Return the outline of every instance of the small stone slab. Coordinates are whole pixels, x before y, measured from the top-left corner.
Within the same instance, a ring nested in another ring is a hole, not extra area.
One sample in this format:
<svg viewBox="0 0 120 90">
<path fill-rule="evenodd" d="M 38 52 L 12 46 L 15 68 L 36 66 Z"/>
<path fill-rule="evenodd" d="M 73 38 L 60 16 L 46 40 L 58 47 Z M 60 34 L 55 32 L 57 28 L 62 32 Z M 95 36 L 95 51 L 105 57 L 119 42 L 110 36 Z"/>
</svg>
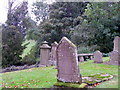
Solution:
<svg viewBox="0 0 120 90">
<path fill-rule="evenodd" d="M 100 51 L 96 51 L 94 54 L 94 59 L 93 57 L 94 63 L 103 63 L 102 57 L 102 53 Z"/>
</svg>

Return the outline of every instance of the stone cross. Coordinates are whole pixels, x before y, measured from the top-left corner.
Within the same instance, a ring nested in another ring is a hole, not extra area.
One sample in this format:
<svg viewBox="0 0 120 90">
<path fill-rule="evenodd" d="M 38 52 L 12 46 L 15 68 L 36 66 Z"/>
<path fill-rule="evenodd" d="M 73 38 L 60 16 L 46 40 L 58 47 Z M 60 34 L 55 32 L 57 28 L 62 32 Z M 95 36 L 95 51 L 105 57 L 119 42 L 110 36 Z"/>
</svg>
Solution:
<svg viewBox="0 0 120 90">
<path fill-rule="evenodd" d="M 103 63 L 102 57 L 102 53 L 100 51 L 96 51 L 95 53 L 94 51 L 94 59 L 93 57 L 94 63 Z"/>
<path fill-rule="evenodd" d="M 118 36 L 116 36 L 114 40 L 114 50 L 112 51 L 118 51 L 120 54 L 120 37 Z"/>
<path fill-rule="evenodd" d="M 59 43 L 58 47 L 57 48 L 57 71 L 58 69 L 57 77 L 58 81 L 65 82 L 81 83 L 81 76 L 79 72 L 78 63 L 77 53 L 77 49 L 75 45 L 69 40 L 65 37 L 63 37 Z"/>
<path fill-rule="evenodd" d="M 50 61 L 50 65 L 56 65 L 57 58 L 56 55 L 56 51 L 58 44 L 59 43 L 55 42 L 51 44 L 52 48 L 51 49 L 51 54 Z"/>
<path fill-rule="evenodd" d="M 51 48 L 48 44 L 48 42 L 44 41 L 42 44 L 42 46 L 40 46 L 40 66 L 48 66 L 49 64 L 50 52 L 50 48 Z"/>
</svg>

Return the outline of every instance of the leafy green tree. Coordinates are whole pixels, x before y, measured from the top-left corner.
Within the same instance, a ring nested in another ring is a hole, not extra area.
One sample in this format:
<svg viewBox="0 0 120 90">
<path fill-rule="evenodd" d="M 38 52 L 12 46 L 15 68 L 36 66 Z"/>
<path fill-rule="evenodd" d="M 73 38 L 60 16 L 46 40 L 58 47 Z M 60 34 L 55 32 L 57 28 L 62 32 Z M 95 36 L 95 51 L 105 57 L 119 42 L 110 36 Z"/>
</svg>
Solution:
<svg viewBox="0 0 120 90">
<path fill-rule="evenodd" d="M 33 12 L 34 13 L 36 21 L 39 23 L 47 19 L 48 19 L 49 14 L 48 16 L 49 12 L 49 5 L 45 2 L 42 0 L 43 1 L 33 3 L 32 13 Z"/>
<path fill-rule="evenodd" d="M 12 26 L 4 26 L 2 30 L 2 67 L 7 67 L 13 65 L 19 65 L 20 64 L 20 60 L 21 58 L 22 57 L 18 56 L 22 54 L 22 50 L 25 48 L 22 46 L 21 47 L 22 41 L 23 41 L 22 36 L 20 32 L 15 26 L 11 25 Z"/>
<path fill-rule="evenodd" d="M 25 47 L 26 46 L 22 46 L 23 39 L 25 34 L 26 28 L 26 27 L 23 20 L 24 20 L 27 14 L 27 2 L 22 2 L 20 5 L 16 6 L 13 8 L 14 4 L 14 2 L 9 0 L 9 2 L 8 6 L 9 6 L 8 10 L 8 14 L 6 24 L 2 26 L 2 64 L 3 68 L 6 67 L 13 65 L 21 65 L 21 61 L 20 63 L 21 58 L 20 55 L 22 54 L 23 50 Z"/>
<path fill-rule="evenodd" d="M 21 33 L 25 36 L 26 27 L 23 21 L 25 20 L 23 19 L 25 19 L 28 12 L 28 6 L 27 8 L 28 2 L 23 2 L 19 5 L 14 6 L 14 2 L 11 0 L 9 0 L 8 7 L 9 5 L 8 11 L 6 24 L 8 25 L 12 25 L 16 26 Z"/>
<path fill-rule="evenodd" d="M 110 52 L 112 50 L 113 46 L 113 40 L 116 35 L 119 35 L 120 37 L 120 12 L 118 12 L 120 7 L 119 4 L 119 2 L 97 2 L 99 3 L 93 2 L 95 3 L 90 3 L 87 5 L 87 9 L 85 9 L 85 11 L 83 21 L 81 24 L 76 27 L 77 29 L 76 33 L 77 32 L 78 34 L 77 35 L 82 38 L 82 39 L 86 37 L 87 40 L 83 40 L 83 42 L 87 42 L 85 43 L 92 46 L 96 46 L 95 49 L 95 50 L 98 49 L 103 52 L 106 53 Z M 83 34 L 85 35 L 82 35 Z"/>
<path fill-rule="evenodd" d="M 74 29 L 73 29 L 75 25 L 79 24 L 79 20 L 78 22 L 76 19 L 78 16 L 83 14 L 84 10 L 86 7 L 87 3 L 79 2 L 56 2 L 50 5 L 49 6 L 49 18 L 40 24 L 39 27 L 40 29 L 38 30 L 42 30 L 43 34 L 44 34 L 43 39 L 44 40 L 49 41 L 47 42 L 51 43 L 55 41 L 59 42 L 60 39 L 64 36 L 68 37 L 70 40 L 70 38 L 72 34 Z"/>
</svg>

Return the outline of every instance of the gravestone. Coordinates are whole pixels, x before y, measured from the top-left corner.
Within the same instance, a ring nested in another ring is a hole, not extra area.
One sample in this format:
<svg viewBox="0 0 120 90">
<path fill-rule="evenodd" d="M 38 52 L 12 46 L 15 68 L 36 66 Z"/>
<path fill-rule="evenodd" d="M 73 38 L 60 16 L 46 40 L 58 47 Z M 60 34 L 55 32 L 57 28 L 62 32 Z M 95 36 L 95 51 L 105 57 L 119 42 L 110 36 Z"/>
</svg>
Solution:
<svg viewBox="0 0 120 90">
<path fill-rule="evenodd" d="M 102 53 L 100 51 L 96 51 L 95 53 L 94 51 L 94 59 L 93 57 L 94 63 L 103 63 L 102 57 Z"/>
<path fill-rule="evenodd" d="M 106 61 L 105 64 L 114 65 L 120 65 L 120 37 L 118 36 L 116 36 L 114 40 L 114 48 L 112 52 L 111 51 L 109 55 L 110 59 L 107 63 Z"/>
<path fill-rule="evenodd" d="M 118 51 L 112 51 L 110 54 L 110 59 L 109 64 L 114 65 L 118 65 L 118 61 L 120 60 L 120 56 Z"/>
<path fill-rule="evenodd" d="M 120 37 L 118 36 L 116 36 L 114 40 L 114 50 L 112 51 L 118 51 L 120 54 Z"/>
<path fill-rule="evenodd" d="M 57 76 L 57 80 L 63 82 L 70 82 L 77 83 L 81 83 L 81 76 L 79 72 L 78 63 L 77 53 L 77 49 L 75 45 L 69 40 L 65 37 L 63 37 L 59 43 L 58 47 L 57 48 L 57 69 L 58 71 Z"/>
<path fill-rule="evenodd" d="M 79 62 L 84 62 L 84 57 L 83 56 L 79 56 Z"/>
<path fill-rule="evenodd" d="M 49 64 L 50 55 L 50 51 L 51 47 L 47 44 L 49 43 L 45 41 L 42 43 L 42 46 L 40 46 L 40 66 L 48 66 Z"/>
<path fill-rule="evenodd" d="M 50 63 L 49 61 L 50 65 L 56 65 L 57 58 L 56 53 L 56 51 L 58 44 L 59 43 L 55 42 L 51 44 L 52 48 L 51 47 L 51 52 Z"/>
</svg>

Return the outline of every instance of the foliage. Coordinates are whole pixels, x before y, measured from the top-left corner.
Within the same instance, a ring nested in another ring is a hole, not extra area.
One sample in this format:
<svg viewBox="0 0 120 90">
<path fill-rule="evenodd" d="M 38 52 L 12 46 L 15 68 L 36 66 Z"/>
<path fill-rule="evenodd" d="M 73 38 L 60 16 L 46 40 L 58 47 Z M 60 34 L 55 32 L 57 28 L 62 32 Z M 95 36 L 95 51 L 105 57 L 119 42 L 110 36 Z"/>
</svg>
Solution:
<svg viewBox="0 0 120 90">
<path fill-rule="evenodd" d="M 26 47 L 22 46 L 21 47 L 22 41 L 23 41 L 22 36 L 18 29 L 17 28 L 17 27 L 10 25 L 12 26 L 3 27 L 2 32 L 2 67 L 7 67 L 13 65 L 18 65 L 20 62 L 21 57 L 18 56 L 22 54 L 22 50 Z"/>
<path fill-rule="evenodd" d="M 48 14 L 49 10 L 49 6 L 46 2 L 42 1 L 43 2 L 37 2 L 33 3 L 32 13 L 33 12 L 34 13 L 36 21 L 40 23 L 40 22 L 45 20 L 49 18 L 48 17 L 49 12 Z"/>
<path fill-rule="evenodd" d="M 20 63 L 21 58 L 20 55 L 21 55 L 23 50 L 25 47 L 26 46 L 21 46 L 22 42 L 23 42 L 23 38 L 25 34 L 26 26 L 24 26 L 25 24 L 23 23 L 27 13 L 27 2 L 23 2 L 19 5 L 17 5 L 15 6 L 15 2 L 14 4 L 13 0 L 9 0 L 8 9 L 7 20 L 5 24 L 5 25 L 2 26 L 3 30 L 2 28 L 2 67 L 5 68 L 3 67 L 8 67 L 12 65 L 21 65 L 21 61 Z M 15 7 L 13 7 L 14 5 Z"/>
<path fill-rule="evenodd" d="M 39 49 L 37 48 L 39 48 L 37 44 L 37 43 L 33 46 L 32 46 L 30 51 L 28 51 L 30 52 L 26 54 L 28 55 L 25 55 L 22 59 L 22 63 L 29 65 L 35 64 L 37 61 L 38 56 L 39 58 Z"/>
<path fill-rule="evenodd" d="M 17 7 L 17 4 L 14 8 L 14 2 L 9 0 L 9 4 L 8 7 L 9 5 L 8 11 L 6 24 L 8 25 L 12 25 L 17 27 L 20 33 L 23 33 L 21 34 L 25 35 L 26 27 L 23 20 L 25 19 L 26 15 L 28 12 L 28 6 L 27 8 L 28 2 L 23 2 L 19 5 Z"/>
<path fill-rule="evenodd" d="M 22 58 L 28 54 L 30 54 L 31 49 L 36 45 L 36 41 L 32 40 L 25 40 L 22 44 L 22 46 L 26 46 L 26 47 L 23 51 L 22 55 L 21 56 Z"/>
<path fill-rule="evenodd" d="M 80 46 L 82 47 L 78 47 L 77 52 L 78 54 L 87 53 L 92 53 L 93 52 L 90 47 L 86 46 Z"/>
<path fill-rule="evenodd" d="M 73 3 L 69 2 L 56 2 L 52 4 L 48 5 L 45 4 L 45 3 L 39 2 L 35 2 L 37 3 L 33 5 L 34 7 L 33 11 L 39 13 L 35 16 L 41 18 L 42 18 L 43 15 L 41 13 L 43 12 L 41 8 L 43 8 L 44 4 L 47 6 L 48 7 L 49 5 L 49 10 L 47 12 L 50 14 L 46 14 L 46 17 L 50 17 L 48 18 L 43 20 L 43 22 L 41 22 L 38 28 L 38 32 L 43 34 L 42 39 L 40 40 L 45 41 L 43 40 L 50 42 L 48 43 L 53 43 L 55 41 L 59 42 L 62 37 L 65 36 L 69 38 L 73 31 L 72 30 L 74 29 L 72 29 L 74 25 L 79 24 L 79 22 L 80 21 L 76 20 L 77 16 L 82 14 L 84 11 L 84 9 L 87 4 L 86 3 L 78 2 L 80 3 L 76 2 Z M 44 9 L 46 9 L 45 6 Z M 37 4 L 40 3 L 42 4 Z M 47 16 L 48 15 L 50 16 Z"/>
<path fill-rule="evenodd" d="M 88 25 L 85 25 L 89 27 L 90 25 L 91 29 L 90 27 L 88 31 L 89 33 L 90 31 L 92 36 L 91 41 L 89 39 L 89 44 L 94 45 L 96 44 L 99 48 L 99 50 L 105 53 L 110 52 L 112 49 L 113 44 L 113 40 L 116 35 L 120 35 L 120 13 L 118 12 L 120 7 L 119 4 L 120 3 L 114 2 L 116 3 L 110 2 L 112 3 L 106 2 L 102 2 L 104 3 L 91 3 L 87 5 L 87 9 L 86 9 L 84 14 L 86 17 L 86 19 L 88 23 Z"/>
</svg>

